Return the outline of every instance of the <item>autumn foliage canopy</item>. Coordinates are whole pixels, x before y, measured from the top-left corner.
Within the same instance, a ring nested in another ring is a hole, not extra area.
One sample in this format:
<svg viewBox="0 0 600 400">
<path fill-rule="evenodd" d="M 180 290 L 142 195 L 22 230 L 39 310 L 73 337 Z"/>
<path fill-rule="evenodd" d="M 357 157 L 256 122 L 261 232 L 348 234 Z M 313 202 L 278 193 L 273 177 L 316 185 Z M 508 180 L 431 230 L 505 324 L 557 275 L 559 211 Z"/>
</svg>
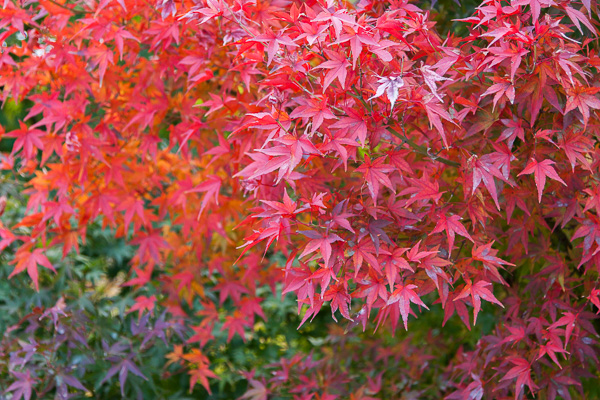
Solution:
<svg viewBox="0 0 600 400">
<path fill-rule="evenodd" d="M 598 6 L 595 0 L 486 0 L 455 21 L 437 21 L 435 7 L 410 1 L 166 0 L 5 0 L 0 13 L 0 83 L 2 103 L 26 104 L 25 114 L 14 127 L 1 127 L 2 141 L 10 145 L 0 159 L 4 177 L 22 182 L 25 210 L 16 220 L 0 225 L 0 247 L 7 256 L 10 283 L 23 276 L 35 291 L 47 290 L 85 245 L 94 224 L 134 248 L 121 288 L 133 291 L 135 301 L 122 310 L 141 333 L 150 319 L 162 328 L 153 334 L 171 344 L 164 365 L 181 367 L 188 379 L 183 391 L 214 392 L 219 380 L 210 351 L 217 332 L 225 332 L 228 340 L 250 340 L 258 325 L 281 323 L 263 311 L 266 296 L 290 297 L 297 305 L 299 332 L 329 312 L 330 337 L 324 355 L 296 354 L 259 369 L 238 372 L 248 383 L 243 398 L 346 399 L 442 398 L 455 399 L 580 398 L 598 378 L 600 283 L 600 74 Z M 86 344 L 88 337 L 58 339 L 57 322 L 76 311 L 62 300 L 52 307 L 39 307 L 4 334 L 4 353 L 18 359 L 0 364 L 8 392 L 15 398 L 76 398 L 113 380 L 125 398 L 132 376 L 143 386 L 146 376 L 123 347 L 103 341 L 111 368 L 87 384 L 85 364 L 49 372 L 28 368 L 34 352 L 16 343 L 45 319 L 56 332 L 54 345 Z M 449 323 L 462 334 L 483 324 L 487 326 L 472 345 L 461 346 L 461 336 L 447 333 Z M 342 357 L 353 357 L 353 369 L 340 367 Z M 418 327 L 419 346 L 411 335 L 411 326 Z"/>
</svg>

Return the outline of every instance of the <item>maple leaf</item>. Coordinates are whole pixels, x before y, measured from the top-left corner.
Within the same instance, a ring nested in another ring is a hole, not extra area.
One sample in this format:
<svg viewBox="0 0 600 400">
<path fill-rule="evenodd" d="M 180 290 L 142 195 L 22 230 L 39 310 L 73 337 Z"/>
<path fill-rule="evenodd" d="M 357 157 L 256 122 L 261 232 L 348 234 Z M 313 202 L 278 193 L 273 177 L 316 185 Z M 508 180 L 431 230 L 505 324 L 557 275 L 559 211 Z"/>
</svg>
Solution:
<svg viewBox="0 0 600 400">
<path fill-rule="evenodd" d="M 228 330 L 228 334 L 227 341 L 230 342 L 235 334 L 238 334 L 242 339 L 245 343 L 246 338 L 245 329 L 250 327 L 250 322 L 246 316 L 241 314 L 241 312 L 237 311 L 232 315 L 227 315 L 223 324 L 223 328 Z"/>
<path fill-rule="evenodd" d="M 314 304 L 314 288 L 312 278 L 311 280 L 312 273 L 311 269 L 305 264 L 301 263 L 301 268 L 291 268 L 286 266 L 285 275 L 284 287 L 282 291 L 282 294 L 293 292 L 297 292 L 298 299 L 300 300 L 308 298 L 311 306 Z"/>
<path fill-rule="evenodd" d="M 587 88 L 581 85 L 578 85 L 567 91 L 568 98 L 567 99 L 567 103 L 565 107 L 565 114 L 577 108 L 582 113 L 584 124 L 586 127 L 590 117 L 590 108 L 595 109 L 600 109 L 600 99 L 599 99 L 593 95 L 599 92 L 600 88 Z"/>
<path fill-rule="evenodd" d="M 440 82 L 450 80 L 450 78 L 443 77 L 436 72 L 431 67 L 427 65 L 423 65 L 420 69 L 422 75 L 425 82 L 431 91 L 433 95 L 441 101 L 442 100 L 437 91 L 437 87 L 436 82 Z"/>
<path fill-rule="evenodd" d="M 478 280 L 474 285 L 471 280 L 467 280 L 466 284 L 459 295 L 454 298 L 454 301 L 471 296 L 472 301 L 474 308 L 474 326 L 476 323 L 477 316 L 481 308 L 481 299 L 497 304 L 504 308 L 503 304 L 495 298 L 491 291 L 486 287 L 493 285 L 490 283 L 482 280 Z"/>
<path fill-rule="evenodd" d="M 437 205 L 437 203 L 445 192 L 439 192 L 439 183 L 436 181 L 429 181 L 428 177 L 425 176 L 419 179 L 408 178 L 407 181 L 412 185 L 403 190 L 398 194 L 403 195 L 411 194 L 411 196 L 407 201 L 405 207 L 409 206 L 416 201 L 427 200 L 433 200 Z"/>
<path fill-rule="evenodd" d="M 367 263 L 377 270 L 381 270 L 377 258 L 377 254 L 386 254 L 388 253 L 379 253 L 379 251 L 376 247 L 372 239 L 368 240 L 360 239 L 356 245 L 351 248 L 353 252 L 352 257 L 355 269 L 355 278 L 359 272 L 362 267 L 363 261 L 367 261 Z"/>
<path fill-rule="evenodd" d="M 203 182 L 192 189 L 189 190 L 185 193 L 193 193 L 202 192 L 206 193 L 202 201 L 199 213 L 197 218 L 199 219 L 203 211 L 206 207 L 211 201 L 211 198 L 218 206 L 219 202 L 218 199 L 219 193 L 222 183 L 221 179 L 218 177 L 213 175 L 208 177 L 210 178 Z"/>
<path fill-rule="evenodd" d="M 360 229 L 359 240 L 362 240 L 367 234 L 370 236 L 376 250 L 376 254 L 380 254 L 380 245 L 381 239 L 390 246 L 394 245 L 385 231 L 384 228 L 393 223 L 391 221 L 383 219 L 376 220 L 371 218 L 365 228 Z"/>
<path fill-rule="evenodd" d="M 425 97 L 429 97 L 423 103 L 429 121 L 430 127 L 434 126 L 436 128 L 440 135 L 444 144 L 444 147 L 449 148 L 449 146 L 443 125 L 442 119 L 454 123 L 452 118 L 450 114 L 443 108 L 441 103 L 438 102 L 438 98 L 434 96 L 429 95 Z"/>
<path fill-rule="evenodd" d="M 99 84 L 102 88 L 103 79 L 107 69 L 109 63 L 114 64 L 114 52 L 104 45 L 100 45 L 100 46 L 89 48 L 86 52 L 88 56 L 92 57 L 92 61 L 90 61 L 90 68 L 94 69 L 94 68 L 98 67 Z"/>
<path fill-rule="evenodd" d="M 488 46 L 492 46 L 495 42 L 508 35 L 517 33 L 519 29 L 514 26 L 511 26 L 508 22 L 504 22 L 504 26 L 501 26 L 491 31 L 485 33 L 480 36 L 486 37 L 490 37 L 494 38 Z"/>
<path fill-rule="evenodd" d="M 411 313 L 410 304 L 411 302 L 427 309 L 429 309 L 416 293 L 414 290 L 418 287 L 413 284 L 404 285 L 398 284 L 396 288 L 387 301 L 387 305 L 398 303 L 399 308 L 406 331 L 407 329 L 408 315 L 410 311 Z"/>
<path fill-rule="evenodd" d="M 89 392 L 88 391 L 79 380 L 75 377 L 71 375 L 63 374 L 57 374 L 57 377 L 60 377 L 60 382 L 57 386 L 57 393 L 61 393 L 66 394 L 65 397 L 67 397 L 69 392 L 67 386 L 67 385 L 73 388 L 81 390 L 85 392 Z"/>
<path fill-rule="evenodd" d="M 594 35 L 597 35 L 597 31 L 594 27 L 590 21 L 582 12 L 571 7 L 566 5 L 565 10 L 569 17 L 574 23 L 582 35 L 584 34 L 582 29 L 581 24 L 585 25 Z M 591 8 L 585 7 L 589 10 Z"/>
<path fill-rule="evenodd" d="M 343 239 L 337 235 L 333 233 L 326 233 L 320 234 L 314 231 L 300 231 L 298 232 L 312 239 L 306 246 L 303 251 L 298 258 L 302 258 L 305 256 L 319 249 L 324 260 L 326 268 L 328 267 L 330 260 L 332 252 L 331 244 L 337 241 L 343 241 Z"/>
<path fill-rule="evenodd" d="M 125 385 L 127 378 L 129 372 L 147 381 L 148 380 L 145 376 L 131 359 L 134 355 L 131 355 L 127 358 L 125 358 L 111 367 L 107 372 L 107 373 L 100 383 L 101 384 L 105 382 L 113 376 L 119 373 L 119 381 L 121 389 L 121 394 L 124 398 Z"/>
<path fill-rule="evenodd" d="M 129 39 L 134 40 L 138 42 L 140 42 L 141 41 L 137 38 L 135 36 L 125 29 L 121 27 L 114 34 L 114 38 L 116 46 L 119 51 L 119 60 L 122 60 L 123 56 L 124 46 L 124 39 Z"/>
<path fill-rule="evenodd" d="M 388 297 L 388 292 L 384 280 L 380 278 L 374 269 L 369 269 L 368 278 L 363 281 L 365 284 L 355 296 L 355 297 L 360 298 L 366 297 L 367 307 L 367 312 L 369 316 L 373 305 L 378 298 L 380 298 L 387 303 Z"/>
<path fill-rule="evenodd" d="M 514 142 L 517 137 L 521 139 L 521 141 L 525 141 L 524 135 L 523 120 L 519 118 L 515 118 L 511 119 L 501 119 L 502 123 L 508 128 L 505 129 L 497 140 L 497 142 L 507 140 L 508 145 L 509 149 L 513 147 Z"/>
<path fill-rule="evenodd" d="M 135 300 L 135 304 L 129 309 L 128 313 L 139 311 L 138 318 L 140 318 L 145 310 L 147 310 L 151 313 L 155 306 L 156 300 L 157 300 L 155 294 L 149 297 L 141 295 L 143 296 L 138 296 Z"/>
<path fill-rule="evenodd" d="M 336 34 L 336 38 L 339 40 L 342 29 L 345 25 L 352 27 L 352 26 L 356 25 L 355 18 L 354 16 L 349 14 L 347 10 L 339 9 L 332 12 L 324 8 L 312 21 L 317 22 L 329 22 L 334 29 Z"/>
<path fill-rule="evenodd" d="M 492 248 L 493 242 L 483 245 L 474 245 L 472 251 L 472 256 L 473 260 L 481 261 L 486 269 L 491 271 L 493 275 L 497 278 L 499 282 L 504 282 L 504 281 L 498 271 L 498 268 L 504 269 L 503 265 L 515 266 L 516 265 L 508 262 L 496 256 L 498 250 Z"/>
<path fill-rule="evenodd" d="M 578 160 L 582 167 L 589 170 L 590 168 L 590 163 L 585 154 L 587 154 L 593 146 L 592 140 L 584 135 L 584 130 L 576 132 L 574 131 L 570 131 L 562 135 L 558 143 L 560 148 L 564 151 L 572 167 L 572 171 L 573 173 Z"/>
<path fill-rule="evenodd" d="M 373 46 L 379 46 L 379 43 L 370 36 L 364 32 L 360 33 L 360 27 L 358 27 L 358 31 L 356 31 L 351 27 L 346 27 L 346 33 L 342 34 L 339 40 L 330 45 L 334 45 L 344 43 L 349 41 L 352 54 L 353 58 L 353 70 L 356 66 L 356 63 L 361 53 L 363 48 L 363 44 Z"/>
<path fill-rule="evenodd" d="M 13 392 L 11 399 L 18 400 L 22 398 L 25 400 L 30 400 L 32 393 L 33 385 L 37 379 L 31 376 L 30 370 L 26 370 L 26 372 L 11 371 L 12 375 L 18 379 L 10 385 L 6 390 L 9 392 Z"/>
<path fill-rule="evenodd" d="M 498 210 L 500 210 L 500 205 L 498 200 L 498 196 L 494 178 L 504 179 L 504 177 L 498 168 L 485 162 L 485 158 L 480 159 L 476 159 L 473 164 L 472 175 L 473 173 L 473 184 L 472 193 L 473 195 L 483 180 L 484 185 L 492 197 Z"/>
<path fill-rule="evenodd" d="M 201 8 L 197 6 L 192 8 L 190 11 L 180 17 L 179 19 L 188 18 L 192 17 L 195 14 L 200 14 L 204 17 L 199 21 L 200 24 L 204 24 L 212 19 L 223 15 L 226 9 L 224 4 L 222 0 L 206 0 L 206 5 L 209 7 L 203 7 Z"/>
<path fill-rule="evenodd" d="M 388 281 L 391 290 L 394 288 L 394 284 L 398 275 L 398 270 L 402 269 L 414 272 L 414 269 L 410 265 L 407 260 L 401 256 L 409 249 L 396 247 L 393 251 L 388 254 L 382 254 L 383 260 L 381 264 L 385 270 L 385 275 Z"/>
<path fill-rule="evenodd" d="M 27 159 L 32 159 L 37 153 L 36 148 L 42 150 L 44 147 L 41 137 L 45 135 L 43 131 L 29 127 L 23 122 L 19 121 L 19 130 L 13 130 L 5 135 L 9 137 L 15 137 L 16 139 L 12 149 L 11 156 L 14 156 L 18 151 L 22 149 L 22 155 Z"/>
<path fill-rule="evenodd" d="M 532 158 L 530 162 L 521 173 L 518 174 L 518 176 L 530 174 L 534 174 L 535 181 L 538 193 L 538 200 L 541 204 L 542 193 L 546 182 L 546 176 L 561 183 L 566 186 L 567 185 L 560 177 L 552 166 L 555 162 L 551 160 L 547 159 L 540 162 Z"/>
<path fill-rule="evenodd" d="M 448 275 L 441 267 L 452 265 L 452 262 L 437 256 L 437 251 L 433 251 L 428 253 L 434 253 L 429 255 L 422 260 L 420 264 L 424 268 L 427 275 L 434 283 L 439 292 L 441 297 L 444 298 L 445 295 L 444 290 L 446 284 L 450 284 L 452 280 Z M 431 250 L 437 250 L 437 247 L 436 247 Z"/>
<path fill-rule="evenodd" d="M 337 282 L 339 280 L 336 276 L 334 272 L 331 268 L 323 267 L 325 268 L 319 268 L 313 273 L 309 277 L 309 279 L 314 280 L 320 279 L 321 293 L 321 299 L 323 299 L 324 294 L 328 289 L 332 279 Z"/>
<path fill-rule="evenodd" d="M 8 278 L 12 278 L 13 276 L 26 270 L 34 284 L 36 291 L 39 291 L 38 274 L 38 264 L 56 273 L 55 269 L 44 254 L 43 255 L 44 249 L 38 248 L 30 251 L 30 246 L 25 246 L 18 249 L 15 258 L 10 264 L 16 264 L 13 271 L 11 273 Z"/>
<path fill-rule="evenodd" d="M 547 329 L 553 329 L 561 326 L 565 326 L 565 348 L 566 348 L 572 333 L 576 325 L 575 323 L 578 318 L 578 314 L 574 314 L 571 312 L 567 312 Z"/>
<path fill-rule="evenodd" d="M 355 232 L 347 218 L 353 217 L 355 215 L 344 210 L 348 202 L 347 199 L 335 205 L 332 211 L 331 216 L 332 216 L 331 223 L 336 224 L 349 231 L 355 234 Z"/>
<path fill-rule="evenodd" d="M 253 38 L 249 40 L 250 42 L 265 43 L 267 44 L 267 56 L 268 54 L 267 66 L 270 65 L 279 49 L 280 49 L 280 45 L 291 47 L 297 47 L 298 45 L 287 35 L 282 31 L 275 33 L 270 29 L 266 28 L 264 33 Z"/>
<path fill-rule="evenodd" d="M 531 375 L 531 365 L 528 361 L 523 358 L 519 357 L 510 357 L 509 361 L 515 366 L 510 369 L 500 381 L 509 380 L 517 378 L 516 385 L 515 395 L 515 399 L 519 398 L 524 387 L 524 385 L 527 385 L 532 393 L 538 388 L 532 380 Z"/>
<path fill-rule="evenodd" d="M 239 399 L 256 400 L 268 400 L 268 396 L 270 392 L 263 382 L 261 382 L 254 379 L 248 379 L 248 384 L 249 382 L 250 387 Z"/>
<path fill-rule="evenodd" d="M 387 174 L 395 170 L 395 168 L 388 164 L 384 164 L 385 160 L 385 157 L 381 157 L 372 161 L 369 156 L 365 155 L 365 162 L 355 171 L 363 173 L 368 188 L 374 203 L 376 203 L 381 184 L 390 189 L 394 194 L 395 192 L 394 187 Z"/>
<path fill-rule="evenodd" d="M 421 241 L 420 239 L 412 248 L 408 251 L 406 256 L 409 261 L 412 262 L 420 263 L 422 259 L 438 253 L 437 251 L 426 251 L 428 250 L 423 251 L 420 249 Z"/>
<path fill-rule="evenodd" d="M 208 378 L 217 378 L 217 376 L 214 372 L 209 369 L 208 364 L 204 363 L 200 363 L 196 368 L 189 370 L 190 380 L 190 394 L 195 386 L 199 381 L 202 386 L 206 389 L 209 394 L 212 394 L 208 380 Z"/>
<path fill-rule="evenodd" d="M 118 211 L 124 211 L 124 220 L 125 224 L 124 228 L 127 231 L 130 224 L 132 220 L 135 215 L 144 223 L 146 223 L 146 219 L 144 207 L 144 200 L 131 196 L 125 200 L 120 203 L 117 208 Z M 139 225 L 136 220 L 134 224 L 134 230 L 136 230 Z"/>
<path fill-rule="evenodd" d="M 464 390 L 460 390 L 455 392 L 451 394 L 446 398 L 449 400 L 481 400 L 485 393 L 481 379 L 476 373 L 470 373 L 474 381 L 469 384 Z"/>
<path fill-rule="evenodd" d="M 321 41 L 324 35 L 324 33 L 329 28 L 325 25 L 321 24 L 317 24 L 312 21 L 312 23 L 297 22 L 301 28 L 302 26 L 302 33 L 296 38 L 297 42 L 305 38 L 307 42 L 311 47 L 316 41 Z"/>
<path fill-rule="evenodd" d="M 486 90 L 480 97 L 484 97 L 488 95 L 495 94 L 493 101 L 493 108 L 494 110 L 498 102 L 503 96 L 507 97 L 511 104 L 513 104 L 515 100 L 515 88 L 512 84 L 512 82 L 504 78 L 492 77 L 492 79 L 495 83 Z"/>
<path fill-rule="evenodd" d="M 514 326 L 507 325 L 506 328 L 511 334 L 510 335 L 505 337 L 500 343 L 500 344 L 507 343 L 513 343 L 513 345 L 524 339 L 526 335 L 525 330 L 525 328 L 521 326 Z"/>
<path fill-rule="evenodd" d="M 552 5 L 555 5 L 554 1 L 550 0 L 516 0 L 511 3 L 514 7 L 519 6 L 524 6 L 529 5 L 531 9 L 532 17 L 535 24 L 539 19 L 541 7 L 548 7 Z"/>
<path fill-rule="evenodd" d="M 558 361 L 557 356 L 556 358 L 556 353 L 569 353 L 562 348 L 558 346 L 551 342 L 541 345 L 540 344 L 540 349 L 538 355 L 536 359 L 540 359 L 542 357 L 547 354 L 558 367 L 562 370 L 562 367 Z M 566 359 L 566 354 L 565 357 Z"/>
<path fill-rule="evenodd" d="M 204 114 L 207 116 L 220 109 L 226 106 L 226 102 L 235 101 L 235 98 L 228 96 L 219 96 L 212 93 L 208 93 L 212 100 L 205 101 L 201 104 L 197 105 L 203 107 L 209 107 L 209 110 Z M 192 64 L 191 68 L 189 73 L 192 74 L 195 69 L 200 67 L 191 63 L 197 58 L 193 56 L 187 56 L 179 63 L 184 64 Z M 199 60 L 203 60 L 202 58 L 198 58 Z"/>
<path fill-rule="evenodd" d="M 345 84 L 347 75 L 347 69 L 350 65 L 350 64 L 344 55 L 330 50 L 325 50 L 326 54 L 330 60 L 322 63 L 317 68 L 329 69 L 329 71 L 325 77 L 323 88 L 324 92 L 330 84 L 337 78 L 342 88 L 345 88 Z"/>
<path fill-rule="evenodd" d="M 463 301 L 454 302 L 455 299 L 458 294 L 449 294 L 447 299 L 445 303 L 441 303 L 444 305 L 444 319 L 442 325 L 443 327 L 449 319 L 454 313 L 456 311 L 460 318 L 470 332 L 471 329 L 468 312 L 467 308 Z M 442 300 L 440 297 L 440 301 Z"/>
<path fill-rule="evenodd" d="M 461 217 L 458 215 L 452 215 L 448 219 L 444 213 L 443 213 L 438 215 L 439 218 L 435 228 L 431 233 L 432 234 L 438 233 L 443 231 L 447 231 L 447 235 L 449 250 L 449 254 L 451 254 L 453 247 L 455 236 L 456 233 L 468 239 L 474 243 L 474 241 L 466 230 L 464 226 L 460 221 Z"/>
<path fill-rule="evenodd" d="M 330 305 L 332 314 L 332 318 L 337 322 L 337 320 L 334 313 L 339 309 L 339 310 L 343 317 L 351 321 L 352 321 L 349 312 L 349 308 L 351 300 L 351 296 L 348 294 L 347 287 L 345 281 L 341 283 L 334 285 L 328 290 L 323 294 L 323 300 L 330 301 Z"/>
<path fill-rule="evenodd" d="M 135 239 L 131 241 L 131 244 L 135 244 L 139 245 L 138 252 L 141 262 L 147 262 L 151 260 L 151 259 L 157 263 L 161 261 L 160 256 L 160 249 L 164 249 L 169 247 L 168 243 L 165 241 L 160 232 L 156 231 L 140 235 Z"/>
<path fill-rule="evenodd" d="M 307 119 L 308 118 L 312 118 L 312 124 L 311 133 L 314 133 L 322 124 L 327 119 L 334 119 L 338 118 L 331 112 L 327 102 L 328 98 L 324 95 L 319 102 L 319 98 L 311 98 L 307 99 L 305 104 L 294 109 L 290 115 L 290 119 L 294 119 L 300 117 Z"/>
<path fill-rule="evenodd" d="M 300 207 L 299 208 L 296 201 L 292 201 L 288 194 L 287 190 L 284 190 L 284 196 L 283 203 L 279 202 L 265 200 L 261 200 L 261 202 L 269 207 L 274 210 L 269 210 L 259 214 L 253 215 L 254 218 L 260 218 L 269 217 L 273 215 L 281 215 L 287 217 L 292 217 L 306 210 L 308 208 L 307 204 Z"/>
<path fill-rule="evenodd" d="M 363 147 L 364 147 L 368 132 L 367 128 L 367 124 L 365 120 L 365 116 L 359 113 L 355 110 L 349 108 L 345 108 L 344 110 L 348 116 L 341 117 L 339 121 L 337 121 L 330 126 L 330 128 L 339 129 L 346 132 L 350 135 L 350 139 L 354 140 L 358 139 Z"/>
<path fill-rule="evenodd" d="M 272 220 L 268 222 L 268 226 L 262 230 L 256 231 L 251 235 L 245 238 L 244 237 L 245 243 L 237 248 L 245 248 L 236 261 L 236 263 L 241 259 L 246 252 L 259 243 L 267 238 L 267 243 L 265 249 L 265 254 L 268 249 L 273 242 L 277 240 L 285 227 L 282 223 L 282 217 L 277 220 Z"/>
<path fill-rule="evenodd" d="M 491 67 L 502 62 L 507 59 L 509 59 L 511 68 L 510 78 L 513 82 L 516 73 L 522 61 L 523 56 L 524 56 L 530 52 L 524 48 L 521 42 L 516 45 L 503 41 L 500 43 L 500 47 L 489 47 L 488 49 L 494 56 L 488 67 Z M 532 0 L 533 2 L 537 2 L 537 0 Z M 537 17 L 535 17 L 536 21 Z"/>
<path fill-rule="evenodd" d="M 368 99 L 371 100 L 377 98 L 381 96 L 385 93 L 387 97 L 391 104 L 391 110 L 393 110 L 395 103 L 399 96 L 399 91 L 404 85 L 403 79 L 399 76 L 391 76 L 387 77 L 381 77 L 378 81 L 379 85 L 377 88 L 375 95 Z"/>
</svg>

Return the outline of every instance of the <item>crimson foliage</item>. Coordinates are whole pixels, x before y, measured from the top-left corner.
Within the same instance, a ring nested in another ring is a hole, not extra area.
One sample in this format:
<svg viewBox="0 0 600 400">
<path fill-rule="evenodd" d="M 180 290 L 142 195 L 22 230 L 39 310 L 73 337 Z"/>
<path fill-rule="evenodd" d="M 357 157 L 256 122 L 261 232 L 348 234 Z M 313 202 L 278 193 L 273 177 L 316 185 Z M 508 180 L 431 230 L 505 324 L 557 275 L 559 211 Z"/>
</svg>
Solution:
<svg viewBox="0 0 600 400">
<path fill-rule="evenodd" d="M 487 0 L 459 23 L 467 35 L 438 32 L 430 14 L 408 1 L 287 1 L 205 0 L 192 3 L 163 0 L 155 8 L 142 0 L 6 1 L 0 13 L 3 102 L 27 100 L 33 104 L 19 127 L 3 132 L 3 138 L 14 138 L 10 155 L 3 157 L 3 168 L 27 179 L 27 214 L 14 226 L 1 226 L 2 247 L 15 251 L 11 276 L 26 272 L 37 290 L 65 261 L 48 259 L 49 250 L 61 247 L 63 260 L 78 249 L 95 220 L 136 248 L 127 285 L 141 290 L 130 310 L 146 316 L 159 305 L 194 331 L 185 350 L 178 348 L 169 359 L 189 367 L 191 388 L 198 382 L 210 391 L 209 379 L 217 377 L 204 350 L 219 328 L 244 339 L 264 314 L 256 288 L 267 285 L 297 299 L 302 326 L 326 306 L 334 318 L 348 320 L 347 333 L 359 329 L 408 330 L 410 318 L 441 306 L 444 315 L 431 328 L 440 329 L 450 318 L 459 318 L 469 330 L 485 307 L 493 310 L 495 326 L 471 348 L 452 353 L 433 393 L 450 399 L 517 398 L 538 394 L 550 399 L 584 393 L 581 379 L 596 376 L 599 351 L 594 319 L 600 300 L 600 196 L 598 15 L 596 1 Z M 368 364 L 368 383 L 356 389 L 335 369 L 335 354 L 318 361 L 300 356 L 280 363 L 271 380 L 247 373 L 251 387 L 244 398 L 263 399 L 270 393 L 291 393 L 297 398 L 332 399 L 341 396 L 369 399 L 386 389 L 376 365 Z M 15 370 L 11 392 L 29 399 L 29 373 Z M 192 304 L 200 304 L 200 322 L 190 318 Z M 393 358 L 414 352 L 395 348 Z"/>
</svg>

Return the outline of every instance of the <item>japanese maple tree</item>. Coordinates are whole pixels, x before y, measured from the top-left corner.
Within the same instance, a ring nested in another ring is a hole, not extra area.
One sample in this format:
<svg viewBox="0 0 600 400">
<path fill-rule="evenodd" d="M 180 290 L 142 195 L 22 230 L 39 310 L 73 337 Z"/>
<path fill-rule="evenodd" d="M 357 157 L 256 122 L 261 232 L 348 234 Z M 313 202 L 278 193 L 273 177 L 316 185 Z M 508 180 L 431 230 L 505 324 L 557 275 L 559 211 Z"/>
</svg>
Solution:
<svg viewBox="0 0 600 400">
<path fill-rule="evenodd" d="M 52 274 L 85 243 L 88 227 L 95 222 L 136 248 L 125 285 L 140 292 L 128 312 L 143 318 L 159 306 L 167 309 L 172 326 L 182 323 L 194 332 L 168 359 L 189 369 L 191 387 L 200 384 L 210 391 L 210 380 L 217 377 L 205 348 L 220 328 L 229 338 L 246 337 L 265 316 L 257 289 L 266 286 L 296 300 L 303 327 L 325 308 L 345 330 L 331 328 L 340 341 L 357 330 L 399 333 L 439 309 L 440 318 L 427 319 L 437 331 L 454 318 L 471 330 L 486 309 L 493 320 L 490 330 L 471 348 L 455 348 L 445 359 L 444 371 L 429 380 L 432 398 L 464 399 L 584 396 L 585 378 L 597 378 L 599 352 L 596 316 L 600 295 L 600 74 L 598 5 L 595 0 L 485 0 L 468 17 L 454 21 L 468 33 L 463 36 L 437 29 L 433 11 L 410 1 L 261 0 L 119 1 L 6 0 L 0 13 L 2 103 L 28 101 L 28 112 L 16 129 L 2 129 L 3 140 L 11 140 L 11 153 L 3 155 L 2 168 L 26 180 L 27 211 L 17 224 L 0 226 L 1 248 L 14 250 L 10 276 L 27 273 L 35 290 L 51 284 Z M 243 398 L 264 399 L 271 393 L 287 393 L 299 398 L 389 398 L 394 381 L 370 362 L 367 383 L 355 388 L 346 372 L 335 373 L 335 355 L 315 360 L 308 354 L 275 364 L 273 373 L 245 372 L 250 386 Z M 391 362 L 403 357 L 414 386 L 419 384 L 418 355 L 431 349 L 406 350 L 411 341 L 397 337 L 402 349 L 382 344 L 380 357 Z M 119 373 L 122 388 L 128 375 L 145 376 L 119 346 L 106 380 Z M 12 396 L 30 398 L 37 381 L 28 370 L 13 368 Z M 63 381 L 75 391 L 83 386 L 71 376 Z M 353 347 L 376 352 L 377 346 L 366 343 Z M 57 247 L 62 258 L 49 259 L 47 253 Z"/>
</svg>

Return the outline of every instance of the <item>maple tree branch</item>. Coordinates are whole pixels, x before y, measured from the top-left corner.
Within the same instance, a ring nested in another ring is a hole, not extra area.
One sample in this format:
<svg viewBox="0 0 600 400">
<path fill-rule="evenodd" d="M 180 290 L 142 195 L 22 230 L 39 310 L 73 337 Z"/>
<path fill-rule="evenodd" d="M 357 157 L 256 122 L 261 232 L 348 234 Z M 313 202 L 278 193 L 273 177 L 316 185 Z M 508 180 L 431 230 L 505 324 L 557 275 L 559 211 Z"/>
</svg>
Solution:
<svg viewBox="0 0 600 400">
<path fill-rule="evenodd" d="M 253 38 L 257 37 L 255 35 L 249 31 L 245 25 L 243 25 L 241 20 L 238 20 L 237 16 L 234 13 L 227 2 L 224 2 L 224 3 L 228 10 L 231 14 L 235 21 L 238 25 L 241 28 L 250 36 Z"/>
<path fill-rule="evenodd" d="M 357 85 L 352 85 L 352 89 L 353 88 L 355 93 L 350 92 L 349 94 L 359 100 L 364 107 L 368 109 L 372 114 L 372 108 L 364 99 L 360 93 L 360 92 L 356 86 Z"/>
<path fill-rule="evenodd" d="M 460 163 L 441 157 L 432 155 L 426 148 L 415 143 L 411 140 L 405 135 L 402 135 L 391 127 L 388 127 L 388 130 L 397 137 L 401 139 L 405 143 L 415 150 L 417 153 L 428 156 L 431 160 L 440 162 L 449 166 L 460 167 Z"/>
<path fill-rule="evenodd" d="M 460 254 L 467 239 L 465 238 L 464 237 L 461 243 L 457 253 L 456 254 L 456 258 L 455 256 L 454 261 L 456 261 L 460 255 Z M 452 255 L 450 253 L 448 257 L 450 261 L 452 259 Z"/>
</svg>

